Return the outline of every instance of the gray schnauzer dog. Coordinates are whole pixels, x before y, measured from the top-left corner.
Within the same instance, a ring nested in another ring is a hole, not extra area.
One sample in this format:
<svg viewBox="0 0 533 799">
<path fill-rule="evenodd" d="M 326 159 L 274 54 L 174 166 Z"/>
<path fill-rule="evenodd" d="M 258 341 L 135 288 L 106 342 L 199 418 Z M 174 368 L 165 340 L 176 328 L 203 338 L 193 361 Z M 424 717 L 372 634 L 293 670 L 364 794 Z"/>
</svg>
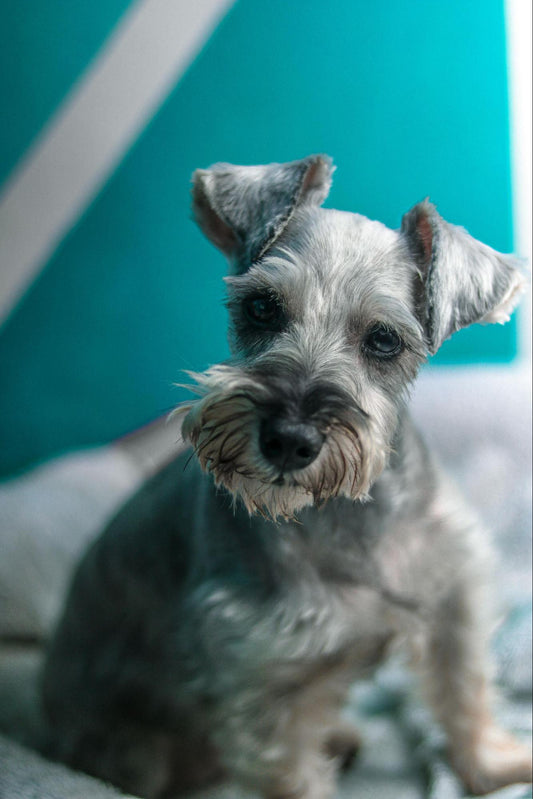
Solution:
<svg viewBox="0 0 533 799">
<path fill-rule="evenodd" d="M 423 360 L 455 331 L 474 322 L 505 322 L 525 282 L 514 260 L 473 239 L 465 230 L 445 222 L 427 200 L 412 207 L 397 231 L 357 214 L 319 208 L 328 193 L 333 169 L 329 157 L 313 156 L 297 162 L 248 167 L 219 164 L 194 174 L 193 201 L 197 224 L 229 260 L 233 274 L 227 278 L 233 357 L 196 377 L 198 398 L 184 409 L 183 436 L 192 443 L 196 459 L 185 453 L 160 471 L 129 502 L 85 556 L 77 573 L 43 673 L 44 704 L 49 720 L 49 753 L 148 798 L 173 796 L 225 775 L 268 799 L 325 799 L 334 793 L 336 768 L 357 748 L 357 735 L 339 719 L 350 683 L 378 665 L 396 638 L 407 643 L 433 713 L 447 734 L 451 761 L 470 792 L 481 793 L 531 778 L 531 755 L 493 721 L 487 647 L 489 623 L 484 587 L 489 552 L 485 536 L 434 463 L 408 417 L 405 398 Z"/>
</svg>

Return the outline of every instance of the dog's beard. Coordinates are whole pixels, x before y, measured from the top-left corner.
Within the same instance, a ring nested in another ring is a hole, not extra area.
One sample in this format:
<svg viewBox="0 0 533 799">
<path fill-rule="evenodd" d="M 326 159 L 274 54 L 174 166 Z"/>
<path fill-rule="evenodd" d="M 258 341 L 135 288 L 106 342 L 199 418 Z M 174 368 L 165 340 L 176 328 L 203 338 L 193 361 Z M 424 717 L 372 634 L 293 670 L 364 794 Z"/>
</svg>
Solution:
<svg viewBox="0 0 533 799">
<path fill-rule="evenodd" d="M 325 431 L 326 439 L 317 458 L 306 468 L 285 473 L 267 461 L 260 452 L 258 431 L 259 427 L 258 408 L 267 401 L 267 388 L 234 367 L 219 365 L 201 374 L 193 374 L 197 382 L 196 391 L 203 396 L 199 400 L 184 405 L 177 411 L 185 415 L 182 427 L 183 438 L 191 442 L 203 470 L 211 474 L 216 484 L 224 486 L 236 499 L 240 498 L 250 513 L 256 512 L 273 519 L 292 519 L 297 511 L 310 504 L 320 506 L 330 498 L 342 496 L 354 499 L 366 499 L 370 485 L 383 468 L 386 457 L 385 452 L 372 449 L 372 439 L 363 428 L 360 419 L 350 419 L 348 414 L 329 416 Z"/>
</svg>

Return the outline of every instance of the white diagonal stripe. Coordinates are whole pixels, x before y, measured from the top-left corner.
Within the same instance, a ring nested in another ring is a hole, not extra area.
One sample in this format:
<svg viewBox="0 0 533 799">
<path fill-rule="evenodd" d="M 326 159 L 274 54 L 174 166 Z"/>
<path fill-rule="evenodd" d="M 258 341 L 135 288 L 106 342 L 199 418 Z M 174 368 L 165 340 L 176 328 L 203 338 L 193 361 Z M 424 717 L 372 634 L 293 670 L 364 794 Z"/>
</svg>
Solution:
<svg viewBox="0 0 533 799">
<path fill-rule="evenodd" d="M 123 18 L 100 52 L 12 174 L 0 197 L 0 322 L 5 318 L 65 235 L 80 216 L 167 96 L 217 23 L 235 1 L 229 0 L 138 0 Z"/>
</svg>

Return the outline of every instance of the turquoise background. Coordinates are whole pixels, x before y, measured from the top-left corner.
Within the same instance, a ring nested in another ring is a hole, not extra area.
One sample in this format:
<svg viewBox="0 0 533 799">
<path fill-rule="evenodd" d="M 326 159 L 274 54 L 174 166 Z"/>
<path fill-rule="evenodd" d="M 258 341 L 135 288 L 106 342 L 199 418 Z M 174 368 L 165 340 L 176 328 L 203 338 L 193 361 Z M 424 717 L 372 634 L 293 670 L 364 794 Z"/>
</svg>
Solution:
<svg viewBox="0 0 533 799">
<path fill-rule="evenodd" d="M 101 0 L 91 3 L 86 0 L 54 0 L 42 2 L 38 0 L 3 0 L 0 4 L 0 87 L 3 115 L 0 127 L 0 183 L 6 178 L 12 168 L 78 78 L 101 46 L 104 39 L 120 19 L 124 11 L 131 5 L 130 0 Z"/>
<path fill-rule="evenodd" d="M 292 2 L 285 0 L 238 0 L 75 228 L 70 232 L 0 332 L 0 472 L 5 474 L 60 451 L 110 440 L 166 412 L 186 395 L 172 384 L 183 380 L 182 369 L 200 369 L 225 357 L 224 260 L 199 234 L 189 216 L 189 180 L 194 168 L 222 160 L 248 164 L 290 160 L 315 152 L 331 153 L 338 167 L 327 206 L 357 211 L 397 228 L 405 211 L 428 194 L 447 220 L 466 226 L 473 235 L 503 252 L 513 249 L 506 56 L 502 0 L 344 0 Z M 11 0 L 3 5 L 0 38 L 2 107 L 11 109 L 1 134 L 0 177 L 7 174 L 97 50 L 129 3 L 101 0 L 96 4 L 67 1 L 43 4 L 40 0 Z M 516 357 L 516 321 L 506 326 L 474 327 L 455 336 L 433 360 L 437 364 L 503 363 Z"/>
</svg>

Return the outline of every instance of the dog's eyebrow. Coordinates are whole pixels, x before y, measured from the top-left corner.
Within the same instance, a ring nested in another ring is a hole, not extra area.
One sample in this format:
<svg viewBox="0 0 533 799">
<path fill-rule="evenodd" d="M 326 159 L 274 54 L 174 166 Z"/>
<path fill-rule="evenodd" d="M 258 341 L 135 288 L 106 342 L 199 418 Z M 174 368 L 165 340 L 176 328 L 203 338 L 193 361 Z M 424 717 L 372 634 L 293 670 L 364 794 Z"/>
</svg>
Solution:
<svg viewBox="0 0 533 799">
<path fill-rule="evenodd" d="M 284 293 L 271 284 L 266 283 L 262 281 L 254 281 L 254 283 L 232 287 L 226 305 L 231 308 L 236 302 L 239 306 L 241 302 L 258 296 L 271 298 L 284 308 L 287 305 Z"/>
<path fill-rule="evenodd" d="M 283 284 L 281 280 L 273 280 L 271 275 L 260 269 L 237 276 L 232 276 L 224 278 L 227 287 L 234 296 L 241 298 L 248 296 L 255 292 L 272 294 L 282 300 L 285 293 L 283 290 Z"/>
<path fill-rule="evenodd" d="M 395 297 L 385 294 L 373 292 L 358 297 L 358 311 L 357 316 L 368 321 L 380 321 L 390 323 L 391 326 L 409 330 L 416 335 L 422 336 L 423 332 L 421 327 L 418 321 L 413 314 L 407 303 Z"/>
</svg>

